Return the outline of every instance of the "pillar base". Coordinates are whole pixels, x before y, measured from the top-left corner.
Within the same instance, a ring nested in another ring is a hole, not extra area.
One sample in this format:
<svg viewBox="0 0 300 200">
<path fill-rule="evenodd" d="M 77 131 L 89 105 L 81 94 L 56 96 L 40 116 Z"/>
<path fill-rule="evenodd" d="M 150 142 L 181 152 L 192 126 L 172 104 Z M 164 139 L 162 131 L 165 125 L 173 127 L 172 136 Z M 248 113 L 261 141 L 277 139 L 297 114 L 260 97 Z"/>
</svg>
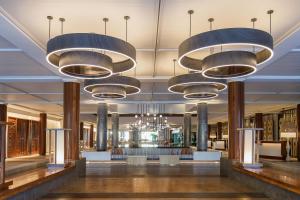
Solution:
<svg viewBox="0 0 300 200">
<path fill-rule="evenodd" d="M 89 151 L 87 152 L 82 152 L 82 157 L 86 158 L 87 161 L 106 161 L 111 160 L 111 152 L 109 151 L 95 151 L 91 152 Z"/>
<path fill-rule="evenodd" d="M 193 153 L 193 160 L 204 161 L 220 161 L 222 153 L 219 151 L 196 151 L 194 152 Z"/>
<path fill-rule="evenodd" d="M 10 187 L 9 186 L 13 184 L 13 183 L 12 179 L 11 181 L 3 182 L 5 183 L 0 184 L 0 191 L 5 190 L 6 190 Z"/>
<path fill-rule="evenodd" d="M 263 164 L 261 163 L 256 163 L 250 164 L 244 163 L 241 165 L 245 168 L 247 168 L 258 169 L 263 167 Z"/>
</svg>

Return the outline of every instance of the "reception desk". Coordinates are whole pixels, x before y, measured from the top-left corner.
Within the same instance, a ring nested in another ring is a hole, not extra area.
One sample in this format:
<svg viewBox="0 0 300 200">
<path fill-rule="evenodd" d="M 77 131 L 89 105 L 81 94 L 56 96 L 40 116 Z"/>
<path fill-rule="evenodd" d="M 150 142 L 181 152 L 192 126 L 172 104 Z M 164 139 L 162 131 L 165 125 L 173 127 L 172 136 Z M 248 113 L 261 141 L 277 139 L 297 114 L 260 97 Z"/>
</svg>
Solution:
<svg viewBox="0 0 300 200">
<path fill-rule="evenodd" d="M 112 150 L 112 160 L 126 160 L 128 156 L 146 156 L 148 160 L 159 160 L 159 156 L 162 155 L 178 155 L 181 161 L 182 160 L 191 160 L 193 159 L 192 150 L 191 148 L 164 148 L 150 147 L 147 147 L 143 148 L 119 148 Z"/>
<path fill-rule="evenodd" d="M 226 150 L 226 141 L 224 140 L 216 140 L 214 143 L 214 149 L 217 150 Z"/>
<path fill-rule="evenodd" d="M 159 155 L 160 164 L 163 165 L 172 165 L 170 166 L 178 165 L 180 161 L 178 160 L 180 160 L 179 155 Z"/>
<path fill-rule="evenodd" d="M 128 165 L 141 166 L 146 165 L 147 161 L 147 156 L 128 156 L 127 159 L 127 163 Z"/>
<path fill-rule="evenodd" d="M 273 141 L 261 141 L 261 143 L 259 146 L 259 150 L 260 158 L 274 159 L 285 160 L 286 158 L 287 153 L 286 152 L 286 141 L 281 141 L 277 142 Z"/>
</svg>

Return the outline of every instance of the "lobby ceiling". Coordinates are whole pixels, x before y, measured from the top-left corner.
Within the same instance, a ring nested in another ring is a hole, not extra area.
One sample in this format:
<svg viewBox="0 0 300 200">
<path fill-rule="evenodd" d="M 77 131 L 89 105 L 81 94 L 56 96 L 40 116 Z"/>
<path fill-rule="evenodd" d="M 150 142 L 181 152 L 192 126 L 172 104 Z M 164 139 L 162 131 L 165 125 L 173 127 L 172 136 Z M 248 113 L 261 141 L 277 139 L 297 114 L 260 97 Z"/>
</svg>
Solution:
<svg viewBox="0 0 300 200">
<path fill-rule="evenodd" d="M 142 90 L 141 94 L 129 97 L 125 100 L 108 101 L 108 103 L 118 103 L 120 112 L 125 113 L 135 112 L 137 103 L 158 103 L 165 104 L 168 113 L 184 113 L 184 103 L 193 104 L 197 101 L 186 101 L 179 95 L 169 93 L 167 89 L 167 81 L 173 74 L 173 59 L 177 57 L 177 49 L 179 44 L 189 36 L 189 19 L 187 11 L 192 8 L 195 12 L 192 17 L 192 35 L 209 30 L 207 19 L 211 17 L 215 18 L 213 29 L 233 27 L 251 27 L 250 19 L 254 17 L 258 18 L 256 28 L 269 31 L 269 19 L 265 11 L 274 9 L 272 32 L 275 41 L 274 56 L 270 63 L 262 66 L 256 74 L 245 79 L 246 85 L 246 114 L 252 114 L 258 112 L 274 112 L 283 108 L 292 107 L 300 102 L 300 16 L 298 12 L 300 5 L 300 1 L 296 0 L 259 0 L 248 1 L 244 0 L 162 0 L 160 11 L 158 11 L 159 0 L 88 0 L 84 1 L 76 0 L 21 0 L 0 0 L 0 102 L 19 105 L 55 114 L 62 114 L 63 88 L 63 82 L 71 79 L 58 74 L 57 70 L 47 64 L 45 60 L 45 50 L 48 37 L 48 22 L 45 16 L 50 15 L 54 16 L 52 37 L 60 33 L 59 17 L 66 18 L 64 33 L 81 32 L 88 32 L 103 33 L 105 28 L 101 18 L 108 17 L 108 35 L 125 39 L 125 23 L 123 17 L 128 14 L 131 18 L 128 23 L 128 41 L 137 48 L 137 77 L 142 81 Z M 227 116 L 227 89 L 219 97 L 209 102 L 209 122 L 225 121 Z M 81 101 L 81 113 L 95 113 L 98 101 L 93 99 L 82 90 Z M 181 74 L 187 72 L 177 65 L 175 74 Z M 126 75 L 133 76 L 135 71 L 129 71 Z M 157 20 L 159 12 L 160 17 L 159 26 Z M 158 34 L 156 38 L 157 24 L 158 26 Z M 157 39 L 157 49 L 154 48 Z"/>
</svg>

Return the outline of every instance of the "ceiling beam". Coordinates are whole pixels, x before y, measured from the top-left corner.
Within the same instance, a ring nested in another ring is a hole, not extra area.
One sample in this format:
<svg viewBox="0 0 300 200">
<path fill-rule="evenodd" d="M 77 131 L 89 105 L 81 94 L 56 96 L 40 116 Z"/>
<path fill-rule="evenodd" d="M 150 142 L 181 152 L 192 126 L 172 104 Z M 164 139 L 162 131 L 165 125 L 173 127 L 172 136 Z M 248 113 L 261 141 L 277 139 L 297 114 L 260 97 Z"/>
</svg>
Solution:
<svg viewBox="0 0 300 200">
<path fill-rule="evenodd" d="M 0 8 L 0 24 L 1 30 L 0 35 L 11 43 L 15 46 L 23 51 L 29 56 L 36 61 L 41 64 L 41 67 L 45 67 L 50 71 L 59 76 L 61 76 L 61 74 L 55 68 L 51 66 L 47 63 L 45 58 L 46 52 L 44 45 L 35 40 L 33 36 L 29 34 L 29 32 L 23 27 L 11 16 L 1 7 Z"/>
<path fill-rule="evenodd" d="M 275 42 L 273 52 L 274 50 L 274 55 L 270 62 L 265 63 L 256 67 L 258 71 L 266 67 L 272 66 L 272 63 L 276 62 L 278 60 L 288 53 L 293 49 L 295 49 L 300 46 L 300 23 L 297 24 L 289 30 Z M 251 77 L 252 76 L 245 78 L 247 79 Z"/>
</svg>

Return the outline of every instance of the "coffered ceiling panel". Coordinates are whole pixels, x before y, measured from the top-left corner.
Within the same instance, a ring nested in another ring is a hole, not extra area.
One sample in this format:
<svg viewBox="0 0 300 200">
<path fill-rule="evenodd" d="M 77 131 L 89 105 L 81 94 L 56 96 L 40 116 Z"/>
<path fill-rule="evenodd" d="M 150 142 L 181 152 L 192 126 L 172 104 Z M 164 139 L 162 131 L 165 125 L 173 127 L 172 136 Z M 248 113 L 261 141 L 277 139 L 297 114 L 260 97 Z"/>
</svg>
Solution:
<svg viewBox="0 0 300 200">
<path fill-rule="evenodd" d="M 0 50 L 0 77 L 3 76 L 37 76 L 50 75 L 54 75 L 52 72 L 39 64 L 23 52 L 10 52 L 12 51 L 2 52 Z"/>
<path fill-rule="evenodd" d="M 79 32 L 85 32 L 104 33 L 104 25 L 102 18 L 106 17 L 110 19 L 107 25 L 107 32 L 109 35 L 121 38 L 125 38 L 125 25 L 124 16 L 128 14 L 131 18 L 128 23 L 129 32 L 128 33 L 128 41 L 130 42 L 138 48 L 154 48 L 155 32 L 154 28 L 156 23 L 157 1 L 147 0 L 100 0 L 86 0 L 88 1 L 74 0 L 71 1 L 67 0 L 24 0 L 20 1 L 16 0 L 9 0 L 11 1 L 1 0 L 0 4 L 3 9 L 16 19 L 19 24 L 31 33 L 38 42 L 45 45 L 48 39 L 48 22 L 45 16 L 50 15 L 54 16 L 52 37 L 53 36 L 60 34 L 60 25 L 58 19 L 59 17 L 63 17 L 66 19 L 64 31 L 66 33 Z"/>
<path fill-rule="evenodd" d="M 287 76 L 293 76 L 300 75 L 300 52 L 290 52 L 282 58 L 276 62 L 271 64 L 271 66 L 263 69 L 258 72 L 257 75 L 268 75 Z"/>
<path fill-rule="evenodd" d="M 38 93 L 47 94 L 58 94 L 56 93 L 62 94 L 63 92 L 63 83 L 61 82 L 38 82 L 40 83 L 32 82 L 9 82 L 11 83 L 6 83 L 7 86 L 11 86 L 11 87 L 20 89 L 29 93 L 40 94 Z"/>
<path fill-rule="evenodd" d="M 34 96 L 27 94 L 0 94 L 0 102 L 4 103 L 8 103 L 15 104 L 13 103 L 19 104 L 33 102 L 39 102 L 44 101 Z"/>
<path fill-rule="evenodd" d="M 45 113 L 58 115 L 62 116 L 63 114 L 63 107 L 61 105 L 45 103 L 28 103 L 24 102 L 23 104 L 22 102 L 22 107 L 35 110 L 35 111 L 39 112 L 43 112 Z"/>
<path fill-rule="evenodd" d="M 14 51 L 18 50 L 15 45 L 12 44 L 8 41 L 2 37 L 0 37 L 0 51 L 1 49 L 16 50 Z"/>
<path fill-rule="evenodd" d="M 9 87 L 7 84 L 1 83 L 0 84 L 0 94 L 11 94 L 15 93 L 18 94 L 18 93 L 22 94 L 24 92 L 20 92 L 19 90 Z"/>
</svg>

